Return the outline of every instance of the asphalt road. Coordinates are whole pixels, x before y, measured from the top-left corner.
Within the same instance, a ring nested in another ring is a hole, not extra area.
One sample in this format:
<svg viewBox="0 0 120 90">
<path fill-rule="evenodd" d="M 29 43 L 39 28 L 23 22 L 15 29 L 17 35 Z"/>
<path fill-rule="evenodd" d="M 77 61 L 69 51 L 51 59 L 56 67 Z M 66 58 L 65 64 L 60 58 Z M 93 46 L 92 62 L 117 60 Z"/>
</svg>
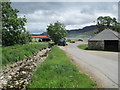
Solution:
<svg viewBox="0 0 120 90">
<path fill-rule="evenodd" d="M 85 44 L 85 42 L 78 42 L 74 44 L 68 44 L 68 46 L 66 46 L 63 48 L 61 48 L 70 55 L 71 58 L 72 56 L 73 61 L 83 69 L 83 73 L 85 71 L 87 73 L 92 77 L 95 79 L 93 80 L 95 80 L 104 87 L 109 88 L 117 88 L 118 86 L 118 60 L 112 60 L 115 58 L 108 58 L 93 54 L 84 50 L 82 50 L 76 47 L 77 45 L 81 44 Z"/>
</svg>

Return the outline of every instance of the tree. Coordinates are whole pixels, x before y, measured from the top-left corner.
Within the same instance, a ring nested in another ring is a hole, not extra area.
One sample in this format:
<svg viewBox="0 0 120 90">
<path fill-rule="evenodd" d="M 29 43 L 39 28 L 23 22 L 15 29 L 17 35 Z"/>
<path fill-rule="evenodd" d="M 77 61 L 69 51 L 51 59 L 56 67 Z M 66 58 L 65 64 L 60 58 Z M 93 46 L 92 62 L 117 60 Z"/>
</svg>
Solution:
<svg viewBox="0 0 120 90">
<path fill-rule="evenodd" d="M 59 40 L 67 36 L 67 32 L 65 28 L 65 25 L 57 21 L 56 23 L 52 24 L 50 24 L 47 28 L 47 32 L 51 39 L 57 44 L 58 44 Z"/>
<path fill-rule="evenodd" d="M 26 42 L 31 42 L 32 40 L 32 38 L 29 32 L 25 32 L 20 34 L 19 44 L 26 44 Z"/>
<path fill-rule="evenodd" d="M 27 20 L 24 16 L 24 18 L 18 17 L 17 13 L 20 12 L 16 9 L 13 9 L 11 6 L 11 2 L 1 2 L 2 10 L 2 44 L 5 46 L 9 46 L 17 44 L 22 44 L 29 43 L 27 42 L 31 40 L 26 40 L 30 38 L 30 34 L 29 37 L 27 37 L 25 36 L 29 33 L 26 32 L 25 26 L 24 28 L 25 24 L 26 22 L 27 24 Z"/>
<path fill-rule="evenodd" d="M 2 45 L 2 8 L 0 3 L 0 45 Z M 1 2 L 0 2 L 1 3 Z"/>
<path fill-rule="evenodd" d="M 104 16 L 106 17 L 101 16 L 97 18 L 97 26 L 99 31 L 97 32 L 100 32 L 105 29 L 108 28 L 118 32 L 120 32 L 120 23 L 117 22 L 116 18 L 112 18 L 109 16 Z"/>
<path fill-rule="evenodd" d="M 114 24 L 116 25 L 115 26 L 111 28 L 114 30 L 120 33 L 120 23 L 118 22 Z"/>
</svg>

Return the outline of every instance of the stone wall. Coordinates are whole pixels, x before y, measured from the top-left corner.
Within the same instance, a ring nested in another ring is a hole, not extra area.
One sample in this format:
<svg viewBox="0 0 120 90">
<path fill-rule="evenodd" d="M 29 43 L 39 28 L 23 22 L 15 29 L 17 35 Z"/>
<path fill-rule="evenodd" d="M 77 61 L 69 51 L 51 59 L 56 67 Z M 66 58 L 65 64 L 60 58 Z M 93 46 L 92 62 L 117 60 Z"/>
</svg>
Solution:
<svg viewBox="0 0 120 90">
<path fill-rule="evenodd" d="M 104 41 L 90 41 L 89 39 L 88 44 L 88 49 L 93 49 L 100 50 L 104 50 Z"/>
</svg>

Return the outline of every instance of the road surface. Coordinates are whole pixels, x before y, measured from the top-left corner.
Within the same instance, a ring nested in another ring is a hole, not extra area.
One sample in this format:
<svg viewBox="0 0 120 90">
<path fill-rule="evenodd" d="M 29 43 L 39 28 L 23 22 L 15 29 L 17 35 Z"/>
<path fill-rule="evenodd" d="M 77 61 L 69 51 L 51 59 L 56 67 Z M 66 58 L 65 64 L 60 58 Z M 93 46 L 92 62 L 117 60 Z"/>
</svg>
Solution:
<svg viewBox="0 0 120 90">
<path fill-rule="evenodd" d="M 94 78 L 94 80 L 102 86 L 106 88 L 118 88 L 118 60 L 112 60 L 115 58 L 108 58 L 97 55 L 91 53 L 86 51 L 87 50 L 82 50 L 76 47 L 76 46 L 80 44 L 84 44 L 84 42 L 78 42 L 74 44 L 70 44 L 67 46 L 61 48 L 73 59 L 73 60 L 81 69 L 84 72 L 88 74 L 93 78 Z"/>
</svg>

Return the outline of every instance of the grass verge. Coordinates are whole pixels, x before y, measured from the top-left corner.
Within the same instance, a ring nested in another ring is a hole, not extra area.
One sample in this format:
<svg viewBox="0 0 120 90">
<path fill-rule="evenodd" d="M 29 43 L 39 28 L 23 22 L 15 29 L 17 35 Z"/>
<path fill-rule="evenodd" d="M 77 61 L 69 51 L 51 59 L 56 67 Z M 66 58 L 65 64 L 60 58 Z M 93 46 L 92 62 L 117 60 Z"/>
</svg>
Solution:
<svg viewBox="0 0 120 90">
<path fill-rule="evenodd" d="M 2 66 L 7 64 L 11 64 L 10 63 L 18 61 L 30 56 L 34 54 L 39 50 L 43 48 L 48 46 L 48 44 L 46 43 L 31 43 L 29 44 L 19 45 L 4 47 L 2 49 Z"/>
<path fill-rule="evenodd" d="M 106 50 L 102 50 L 92 49 L 88 49 L 88 44 L 80 44 L 82 45 L 78 45 L 77 47 L 83 50 L 95 51 L 104 52 L 120 52 L 118 51 L 114 51 L 110 50 L 112 51 Z"/>
<path fill-rule="evenodd" d="M 88 49 L 88 45 L 86 44 L 83 44 L 76 46 L 81 49 L 86 50 Z"/>
<path fill-rule="evenodd" d="M 29 84 L 29 87 L 32 88 L 94 88 L 96 85 L 96 83 L 91 80 L 88 76 L 80 72 L 79 71 L 77 67 L 73 64 L 72 64 L 67 56 L 64 51 L 60 49 L 56 46 L 52 47 L 52 48 L 51 52 L 47 58 L 37 69 L 33 74 L 33 79 L 32 83 Z"/>
</svg>

